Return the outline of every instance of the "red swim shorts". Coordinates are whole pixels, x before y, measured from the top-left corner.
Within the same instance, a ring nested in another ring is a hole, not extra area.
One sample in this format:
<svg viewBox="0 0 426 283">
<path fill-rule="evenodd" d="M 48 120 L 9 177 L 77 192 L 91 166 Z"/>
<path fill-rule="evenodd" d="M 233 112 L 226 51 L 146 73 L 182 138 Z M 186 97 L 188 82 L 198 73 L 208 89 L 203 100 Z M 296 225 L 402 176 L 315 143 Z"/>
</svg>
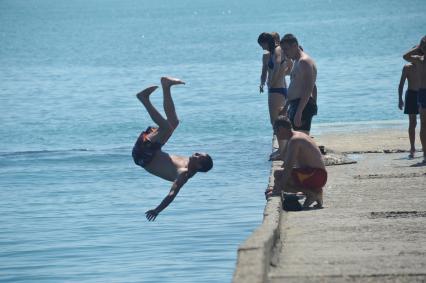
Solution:
<svg viewBox="0 0 426 283">
<path fill-rule="evenodd" d="M 292 178 L 295 185 L 306 189 L 310 189 L 318 191 L 321 191 L 322 187 L 326 184 L 327 180 L 327 171 L 323 169 L 319 168 L 311 168 L 308 167 L 304 168 L 294 168 L 292 171 Z"/>
</svg>

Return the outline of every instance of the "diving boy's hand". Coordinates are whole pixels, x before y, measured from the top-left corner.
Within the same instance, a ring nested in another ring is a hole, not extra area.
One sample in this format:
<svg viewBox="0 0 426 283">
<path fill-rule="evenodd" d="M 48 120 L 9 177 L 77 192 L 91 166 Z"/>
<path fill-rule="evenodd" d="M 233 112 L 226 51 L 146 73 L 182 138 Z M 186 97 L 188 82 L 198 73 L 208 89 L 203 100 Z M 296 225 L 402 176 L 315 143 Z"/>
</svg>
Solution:
<svg viewBox="0 0 426 283">
<path fill-rule="evenodd" d="M 148 221 L 154 221 L 158 215 L 160 213 L 156 212 L 156 210 L 154 209 L 152 210 L 150 210 L 145 213 L 146 215 L 146 219 L 147 217 Z"/>
</svg>

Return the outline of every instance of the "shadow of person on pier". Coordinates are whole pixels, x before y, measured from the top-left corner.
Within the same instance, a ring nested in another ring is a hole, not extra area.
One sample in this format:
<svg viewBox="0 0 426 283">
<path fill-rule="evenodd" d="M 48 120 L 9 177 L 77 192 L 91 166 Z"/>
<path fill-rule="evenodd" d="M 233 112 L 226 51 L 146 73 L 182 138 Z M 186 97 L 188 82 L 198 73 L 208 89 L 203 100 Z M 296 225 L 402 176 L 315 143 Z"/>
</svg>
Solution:
<svg viewBox="0 0 426 283">
<path fill-rule="evenodd" d="M 410 165 L 410 167 L 421 167 L 426 166 L 426 162 L 422 161 L 423 162 L 420 162 Z"/>
<path fill-rule="evenodd" d="M 283 203 L 282 201 L 283 210 L 288 211 L 290 211 L 315 210 L 324 208 L 322 206 L 304 207 L 302 205 L 299 200 L 303 201 L 303 200 L 307 199 L 303 196 L 298 194 L 288 193 L 283 193 Z"/>
</svg>

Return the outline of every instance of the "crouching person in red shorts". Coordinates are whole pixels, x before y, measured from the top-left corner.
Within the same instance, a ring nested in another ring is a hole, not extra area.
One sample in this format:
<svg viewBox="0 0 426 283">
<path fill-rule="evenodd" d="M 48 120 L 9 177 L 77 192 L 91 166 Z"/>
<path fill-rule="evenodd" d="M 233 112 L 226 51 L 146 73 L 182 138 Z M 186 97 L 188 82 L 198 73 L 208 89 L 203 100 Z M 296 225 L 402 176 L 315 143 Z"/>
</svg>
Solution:
<svg viewBox="0 0 426 283">
<path fill-rule="evenodd" d="M 284 165 L 282 170 L 276 170 L 274 175 L 275 179 L 274 188 L 268 188 L 266 192 L 267 197 L 273 195 L 280 194 L 281 191 L 288 192 L 302 192 L 306 195 L 306 199 L 302 207 L 309 207 L 316 201 L 316 208 L 321 208 L 323 204 L 323 188 L 327 181 L 327 173 L 321 153 L 315 142 L 307 135 L 301 132 L 292 130 L 291 122 L 284 116 L 279 116 L 274 124 L 274 131 L 278 139 L 289 140 L 283 156 Z"/>
</svg>

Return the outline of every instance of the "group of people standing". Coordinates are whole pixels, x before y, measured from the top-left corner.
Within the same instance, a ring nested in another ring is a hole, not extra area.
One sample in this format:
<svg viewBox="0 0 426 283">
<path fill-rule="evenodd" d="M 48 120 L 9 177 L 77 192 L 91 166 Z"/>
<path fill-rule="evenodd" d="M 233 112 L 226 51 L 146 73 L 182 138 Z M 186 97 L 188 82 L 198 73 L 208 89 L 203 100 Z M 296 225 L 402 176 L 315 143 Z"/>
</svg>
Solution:
<svg viewBox="0 0 426 283">
<path fill-rule="evenodd" d="M 410 143 L 410 149 L 409 158 L 414 158 L 416 150 L 415 147 L 415 130 L 417 123 L 417 114 L 420 114 L 420 138 L 423 150 L 423 159 L 422 163 L 426 165 L 426 64 L 425 60 L 426 48 L 426 36 L 424 36 L 418 45 L 416 45 L 403 56 L 404 59 L 409 62 L 403 68 L 400 82 L 398 90 L 399 101 L 398 105 L 400 110 L 404 109 L 404 113 L 409 115 L 409 127 L 408 131 Z M 405 103 L 403 97 L 403 89 L 406 79 L 408 82 L 408 87 L 405 94 Z"/>
<path fill-rule="evenodd" d="M 317 91 L 316 84 L 317 70 L 315 62 L 303 49 L 294 34 L 286 34 L 280 39 L 279 34 L 275 32 L 270 33 L 264 32 L 259 35 L 258 42 L 264 51 L 262 69 L 259 89 L 262 94 L 266 83 L 268 91 L 268 100 L 270 120 L 280 148 L 270 156 L 270 160 L 284 160 L 283 168 L 274 172 L 274 186 L 267 189 L 265 193 L 267 197 L 283 192 L 303 192 L 307 198 L 302 206 L 307 207 L 316 202 L 316 207 L 322 207 L 323 201 L 323 188 L 327 180 L 327 173 L 320 149 L 309 135 L 313 116 L 317 114 Z M 288 87 L 285 78 L 289 74 L 290 80 Z"/>
<path fill-rule="evenodd" d="M 268 99 L 270 119 L 279 144 L 279 149 L 271 154 L 270 160 L 284 160 L 282 169 L 275 171 L 274 185 L 266 190 L 265 195 L 269 196 L 283 192 L 302 192 L 307 196 L 303 207 L 308 207 L 315 202 L 317 207 L 322 207 L 323 201 L 322 196 L 323 188 L 327 180 L 327 174 L 322 157 L 322 153 L 309 135 L 313 115 L 317 115 L 317 90 L 316 85 L 317 69 L 314 61 L 302 48 L 293 34 L 286 34 L 280 39 L 277 32 L 269 33 L 264 32 L 259 35 L 258 42 L 264 51 L 263 57 L 262 72 L 260 80 L 260 93 L 264 91 L 265 83 L 268 89 Z M 425 60 L 426 48 L 426 36 L 402 57 L 410 63 L 404 66 L 399 87 L 399 108 L 409 115 L 409 127 L 410 151 L 409 158 L 414 158 L 415 152 L 415 131 L 417 114 L 420 114 L 420 138 L 423 150 L 423 159 L 422 164 L 426 164 L 426 64 Z M 408 80 L 408 88 L 405 95 L 405 104 L 402 96 L 405 80 Z M 285 79 L 286 75 L 290 75 L 290 81 L 288 87 Z"/>
<path fill-rule="evenodd" d="M 268 100 L 270 120 L 272 126 L 279 115 L 284 115 L 288 117 L 292 123 L 293 129 L 299 131 L 309 134 L 313 116 L 317 114 L 317 106 L 316 102 L 317 96 L 316 82 L 317 70 L 314 60 L 307 54 L 299 44 L 297 38 L 291 34 L 286 34 L 281 40 L 277 32 L 268 33 L 264 32 L 258 36 L 258 42 L 264 51 L 260 87 L 260 92 L 262 93 L 266 84 L 268 91 Z M 271 159 L 273 160 L 279 157 L 278 152 L 271 154 Z M 288 88 L 285 77 L 290 75 L 290 82 Z"/>
</svg>

